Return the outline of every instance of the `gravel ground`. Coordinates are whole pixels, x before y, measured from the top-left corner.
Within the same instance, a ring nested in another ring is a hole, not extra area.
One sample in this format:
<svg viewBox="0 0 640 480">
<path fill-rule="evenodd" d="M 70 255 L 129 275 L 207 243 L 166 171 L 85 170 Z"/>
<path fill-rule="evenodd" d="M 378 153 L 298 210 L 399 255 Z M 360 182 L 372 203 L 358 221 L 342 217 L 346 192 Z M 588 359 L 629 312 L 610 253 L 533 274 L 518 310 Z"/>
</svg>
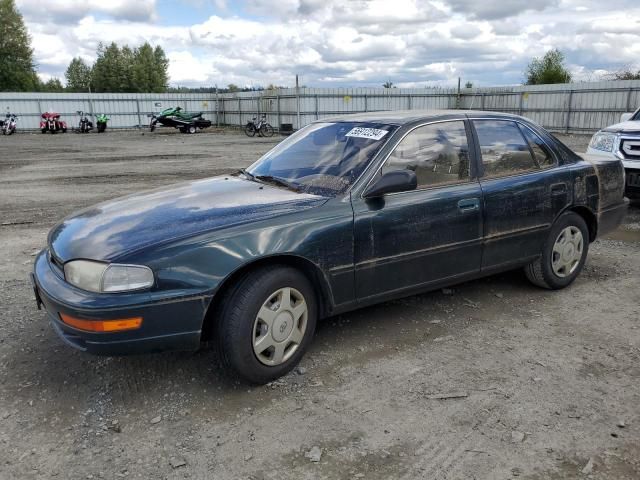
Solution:
<svg viewBox="0 0 640 480">
<path fill-rule="evenodd" d="M 328 319 L 320 325 L 313 346 L 296 372 L 266 387 L 248 388 L 222 377 L 212 351 L 115 358 L 94 357 L 71 350 L 56 337 L 35 305 L 27 278 L 35 252 L 45 245 L 46 233 L 57 220 L 75 210 L 109 198 L 186 179 L 210 176 L 246 166 L 277 141 L 213 131 L 192 136 L 161 132 L 150 134 L 113 132 L 102 135 L 18 135 L 0 138 L 0 306 L 0 479 L 233 478 L 270 479 L 396 478 L 475 479 L 640 479 L 640 307 L 640 208 L 634 206 L 617 232 L 592 244 L 586 269 L 572 287 L 555 293 L 532 288 L 518 271 L 460 285 L 453 289 L 418 295 Z M 588 137 L 561 137 L 577 151 L 584 151 Z"/>
</svg>

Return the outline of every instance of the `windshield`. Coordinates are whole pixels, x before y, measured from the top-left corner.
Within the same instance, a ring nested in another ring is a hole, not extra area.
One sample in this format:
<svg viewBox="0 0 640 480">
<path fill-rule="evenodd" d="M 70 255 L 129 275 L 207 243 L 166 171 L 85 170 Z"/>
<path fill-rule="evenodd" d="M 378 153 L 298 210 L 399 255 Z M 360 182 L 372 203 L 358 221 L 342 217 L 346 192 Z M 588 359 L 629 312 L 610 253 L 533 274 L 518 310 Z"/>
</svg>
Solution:
<svg viewBox="0 0 640 480">
<path fill-rule="evenodd" d="M 640 119 L 640 109 L 638 109 L 633 116 L 632 116 L 630 120 L 635 121 L 639 121 Z"/>
<path fill-rule="evenodd" d="M 249 168 L 247 172 L 256 179 L 287 185 L 294 189 L 309 193 L 327 196 L 334 196 L 347 190 L 364 170 L 371 160 L 398 127 L 393 125 L 363 122 L 340 122 L 336 123 L 315 123 L 303 128 L 271 150 Z"/>
</svg>

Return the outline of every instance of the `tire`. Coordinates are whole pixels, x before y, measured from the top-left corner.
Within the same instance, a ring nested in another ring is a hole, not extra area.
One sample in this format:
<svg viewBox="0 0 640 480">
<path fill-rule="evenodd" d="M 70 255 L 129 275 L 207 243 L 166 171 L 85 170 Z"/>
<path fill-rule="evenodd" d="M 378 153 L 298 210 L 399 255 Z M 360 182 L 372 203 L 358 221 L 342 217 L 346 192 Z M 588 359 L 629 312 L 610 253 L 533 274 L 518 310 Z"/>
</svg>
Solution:
<svg viewBox="0 0 640 480">
<path fill-rule="evenodd" d="M 260 134 L 265 137 L 272 137 L 274 133 L 274 129 L 273 128 L 270 124 L 267 123 L 262 125 Z"/>
<path fill-rule="evenodd" d="M 193 126 L 188 127 L 188 133 L 191 134 L 195 134 L 197 132 L 197 128 L 196 127 L 192 125 Z"/>
<path fill-rule="evenodd" d="M 562 289 L 571 284 L 581 272 L 587 257 L 589 245 L 589 232 L 585 220 L 579 215 L 573 212 L 566 212 L 559 217 L 553 225 L 544 244 L 541 256 L 523 269 L 529 281 L 539 287 L 549 289 Z"/>
<path fill-rule="evenodd" d="M 298 270 L 287 266 L 270 266 L 253 271 L 241 278 L 236 285 L 227 292 L 223 299 L 217 327 L 217 344 L 223 366 L 232 374 L 249 384 L 264 384 L 274 380 L 291 371 L 303 356 L 312 339 L 317 320 L 317 305 L 313 287 L 307 277 Z M 306 311 L 299 313 L 306 305 Z M 291 298 L 287 306 L 286 298 Z M 272 322 L 270 327 L 266 321 Z"/>
<path fill-rule="evenodd" d="M 250 137 L 254 137 L 256 133 L 256 130 L 254 125 L 252 124 L 247 124 L 244 130 L 246 135 Z"/>
</svg>

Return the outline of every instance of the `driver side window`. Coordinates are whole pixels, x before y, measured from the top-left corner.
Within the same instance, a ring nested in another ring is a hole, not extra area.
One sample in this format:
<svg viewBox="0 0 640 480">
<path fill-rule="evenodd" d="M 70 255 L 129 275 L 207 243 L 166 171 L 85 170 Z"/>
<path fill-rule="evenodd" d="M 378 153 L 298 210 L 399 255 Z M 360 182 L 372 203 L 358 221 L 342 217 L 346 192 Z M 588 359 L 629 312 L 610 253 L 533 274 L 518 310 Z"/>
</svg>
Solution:
<svg viewBox="0 0 640 480">
<path fill-rule="evenodd" d="M 466 182 L 470 179 L 469 166 L 469 150 L 464 121 L 452 121 L 431 124 L 419 127 L 412 131 L 399 143 L 383 165 L 381 173 L 383 174 L 389 171 L 409 169 L 416 173 L 418 184 L 418 189 Z"/>
</svg>

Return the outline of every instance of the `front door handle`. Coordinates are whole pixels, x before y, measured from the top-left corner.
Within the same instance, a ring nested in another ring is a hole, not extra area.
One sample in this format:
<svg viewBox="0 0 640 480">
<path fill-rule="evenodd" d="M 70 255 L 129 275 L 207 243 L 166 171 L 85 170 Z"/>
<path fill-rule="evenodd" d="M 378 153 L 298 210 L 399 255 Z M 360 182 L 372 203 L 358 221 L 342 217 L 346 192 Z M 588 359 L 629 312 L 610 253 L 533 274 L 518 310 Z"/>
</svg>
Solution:
<svg viewBox="0 0 640 480">
<path fill-rule="evenodd" d="M 479 210 L 480 203 L 478 198 L 469 198 L 467 199 L 461 199 L 457 204 L 459 212 L 465 213 Z"/>
<path fill-rule="evenodd" d="M 551 186 L 551 194 L 552 196 L 556 196 L 565 195 L 567 192 L 567 184 L 565 183 L 557 183 L 552 185 Z"/>
</svg>

